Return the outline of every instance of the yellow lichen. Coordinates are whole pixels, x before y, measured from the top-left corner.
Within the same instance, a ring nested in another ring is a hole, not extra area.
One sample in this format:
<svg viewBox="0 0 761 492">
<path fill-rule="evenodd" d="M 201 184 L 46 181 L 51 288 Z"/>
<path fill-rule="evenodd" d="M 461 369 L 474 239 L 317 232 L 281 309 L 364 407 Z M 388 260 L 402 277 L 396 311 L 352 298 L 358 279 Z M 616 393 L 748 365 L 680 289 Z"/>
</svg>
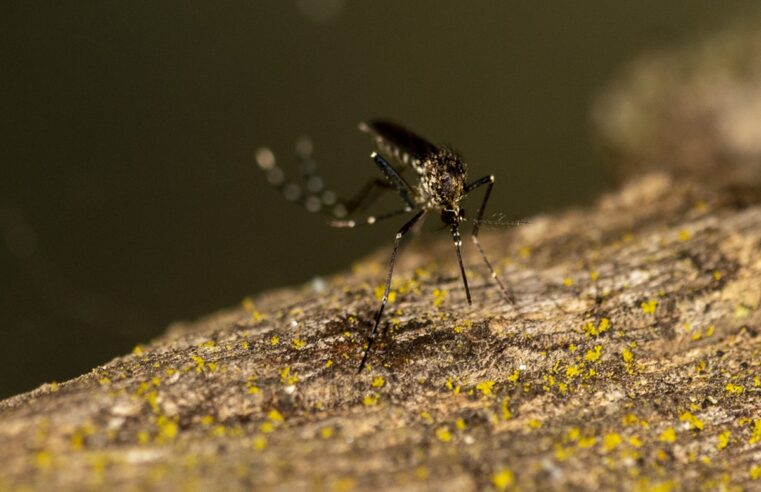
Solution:
<svg viewBox="0 0 761 492">
<path fill-rule="evenodd" d="M 155 391 L 151 391 L 146 393 L 145 397 L 151 409 L 155 413 L 160 413 L 160 408 L 158 404 L 158 393 Z"/>
<path fill-rule="evenodd" d="M 334 433 L 334 429 L 330 426 L 325 426 L 327 427 L 323 427 L 320 431 L 320 434 L 323 439 L 328 439 L 332 437 Z"/>
<path fill-rule="evenodd" d="M 491 482 L 498 491 L 504 491 L 514 483 L 514 475 L 512 471 L 506 468 L 502 468 L 497 470 L 492 474 L 491 478 Z"/>
<path fill-rule="evenodd" d="M 146 444 L 150 442 L 150 436 L 149 432 L 145 430 L 140 430 L 142 431 L 139 431 L 137 436 L 139 444 Z"/>
<path fill-rule="evenodd" d="M 457 418 L 455 424 L 456 428 L 461 431 L 467 428 L 467 425 L 463 418 Z"/>
<path fill-rule="evenodd" d="M 462 333 L 463 330 L 472 326 L 472 321 L 470 320 L 466 320 L 461 323 L 457 324 L 454 328 L 454 332 L 458 334 Z"/>
<path fill-rule="evenodd" d="M 197 373 L 198 373 L 202 372 L 205 366 L 205 361 L 202 357 L 195 355 L 191 355 L 191 358 L 195 364 L 195 368 Z"/>
<path fill-rule="evenodd" d="M 513 383 L 517 382 L 520 376 L 520 374 L 519 370 L 515 370 L 512 374 L 507 377 L 507 379 L 508 381 Z"/>
<path fill-rule="evenodd" d="M 385 293 L 385 285 L 380 283 L 375 289 L 374 293 L 377 300 L 382 300 Z M 396 299 L 396 292 L 392 288 L 389 292 L 387 299 L 387 303 L 394 303 Z"/>
<path fill-rule="evenodd" d="M 519 248 L 519 254 L 523 259 L 527 259 L 531 257 L 532 252 L 530 247 L 526 246 Z"/>
<path fill-rule="evenodd" d="M 647 478 L 642 478 L 637 485 L 636 491 L 647 492 L 669 492 L 673 491 L 676 487 L 675 481 L 669 480 L 662 482 L 652 482 Z"/>
<path fill-rule="evenodd" d="M 144 354 L 144 352 L 142 346 L 138 344 L 138 345 L 135 346 L 132 351 L 132 354 L 136 356 L 140 356 Z"/>
<path fill-rule="evenodd" d="M 737 319 L 743 319 L 749 317 L 751 313 L 751 309 L 746 305 L 741 303 L 741 304 L 736 305 L 735 309 L 734 314 Z"/>
<path fill-rule="evenodd" d="M 578 366 L 574 365 L 572 366 L 568 366 L 566 369 L 565 373 L 567 378 L 570 379 L 580 374 L 581 374 L 581 368 Z"/>
<path fill-rule="evenodd" d="M 625 348 L 621 351 L 621 355 L 624 362 L 628 364 L 632 362 L 634 358 L 633 354 L 629 349 Z"/>
<path fill-rule="evenodd" d="M 578 427 L 572 427 L 566 431 L 566 439 L 572 441 L 577 441 L 581 436 L 581 429 Z"/>
<path fill-rule="evenodd" d="M 435 289 L 433 293 L 434 299 L 434 307 L 438 307 L 442 305 L 444 301 L 448 294 L 448 290 L 437 289 L 439 288 Z"/>
<path fill-rule="evenodd" d="M 730 442 L 731 435 L 731 431 L 728 430 L 723 432 L 717 436 L 717 442 L 716 447 L 718 450 L 722 450 L 728 446 Z"/>
<path fill-rule="evenodd" d="M 634 414 L 630 413 L 623 416 L 621 420 L 623 425 L 628 426 L 632 426 L 637 425 L 641 422 L 640 421 L 639 417 Z"/>
<path fill-rule="evenodd" d="M 385 380 L 382 376 L 378 376 L 376 377 L 375 377 L 371 384 L 372 387 L 377 388 L 382 388 L 385 384 Z"/>
<path fill-rule="evenodd" d="M 253 300 L 249 297 L 245 297 L 242 302 L 242 306 L 245 311 L 251 315 L 251 320 L 255 322 L 266 317 L 256 309 Z"/>
<path fill-rule="evenodd" d="M 35 454 L 35 465 L 40 469 L 48 469 L 52 466 L 53 462 L 53 456 L 49 451 L 45 450 L 41 450 Z"/>
<path fill-rule="evenodd" d="M 703 422 L 690 412 L 686 411 L 679 416 L 679 420 L 683 422 L 688 422 L 693 430 L 703 430 L 704 426 Z"/>
<path fill-rule="evenodd" d="M 688 241 L 691 237 L 691 233 L 687 230 L 680 230 L 678 234 L 678 237 L 679 241 L 683 241 L 681 242 Z"/>
<path fill-rule="evenodd" d="M 436 437 L 442 442 L 450 442 L 452 438 L 452 434 L 451 433 L 447 427 L 440 427 L 436 429 Z"/>
<path fill-rule="evenodd" d="M 761 419 L 758 419 L 754 421 L 754 427 L 752 435 L 748 441 L 751 445 L 761 441 Z"/>
<path fill-rule="evenodd" d="M 673 427 L 669 427 L 660 434 L 659 439 L 662 442 L 672 443 L 676 441 L 676 432 Z"/>
<path fill-rule="evenodd" d="M 585 359 L 586 360 L 590 362 L 594 362 L 598 361 L 601 357 L 602 346 L 597 344 L 594 348 L 587 351 L 584 357 Z"/>
<path fill-rule="evenodd" d="M 583 330 L 588 337 L 595 337 L 609 330 L 610 328 L 610 320 L 607 318 L 603 318 L 595 325 L 594 321 L 589 321 L 582 326 Z"/>
<path fill-rule="evenodd" d="M 166 441 L 171 440 L 175 438 L 178 432 L 179 427 L 176 418 L 171 418 L 161 415 L 157 419 L 156 424 L 158 429 L 157 440 L 160 441 Z"/>
<path fill-rule="evenodd" d="M 420 415 L 424 422 L 429 425 L 434 423 L 434 421 L 431 415 L 428 411 L 421 411 Z"/>
<path fill-rule="evenodd" d="M 617 433 L 609 433 L 604 436 L 603 441 L 603 445 L 606 451 L 612 451 L 622 443 L 622 437 Z"/>
<path fill-rule="evenodd" d="M 258 451 L 261 451 L 265 449 L 267 445 L 267 439 L 265 436 L 259 435 L 255 437 L 254 437 L 252 441 L 252 448 Z"/>
<path fill-rule="evenodd" d="M 740 396 L 742 395 L 744 391 L 744 387 L 742 385 L 738 385 L 731 383 L 727 383 L 725 387 L 725 390 L 729 393 L 736 396 Z"/>
<path fill-rule="evenodd" d="M 275 346 L 279 344 L 280 340 L 279 336 L 275 335 L 272 335 L 270 339 L 270 344 L 273 346 Z"/>
<path fill-rule="evenodd" d="M 481 392 L 483 396 L 490 396 L 493 392 L 493 388 L 496 381 L 488 380 L 480 382 L 476 385 L 476 389 Z"/>
<path fill-rule="evenodd" d="M 570 277 L 565 277 L 563 280 L 563 285 L 567 287 L 570 287 L 574 285 L 574 280 Z"/>
<path fill-rule="evenodd" d="M 247 393 L 250 394 L 256 394 L 260 393 L 261 389 L 252 382 L 248 382 L 247 385 Z"/>
<path fill-rule="evenodd" d="M 330 368 L 334 363 L 332 359 L 328 359 L 325 364 L 325 368 Z"/>
<path fill-rule="evenodd" d="M 447 388 L 451 391 L 456 395 L 460 393 L 461 387 L 461 385 L 453 380 L 452 378 L 448 378 L 447 382 L 446 383 Z"/>
<path fill-rule="evenodd" d="M 534 418 L 529 420 L 528 423 L 529 428 L 534 429 L 538 429 L 542 426 L 542 422 L 539 420 Z"/>
<path fill-rule="evenodd" d="M 268 420 L 274 422 L 281 422 L 285 421 L 283 416 L 278 410 L 273 408 L 268 412 L 267 417 Z"/>
<path fill-rule="evenodd" d="M 502 400 L 501 405 L 501 411 L 503 420 L 507 421 L 508 420 L 512 417 L 512 413 L 510 407 L 510 400 L 509 396 L 505 396 Z"/>
<path fill-rule="evenodd" d="M 299 377 L 294 373 L 292 375 L 290 366 L 286 366 L 278 371 L 282 384 L 289 386 L 293 385 L 299 382 Z"/>
<path fill-rule="evenodd" d="M 641 307 L 644 313 L 647 314 L 654 314 L 656 310 L 658 303 L 659 302 L 655 299 L 651 299 L 651 300 L 644 302 L 641 303 Z"/>
<path fill-rule="evenodd" d="M 554 447 L 554 456 L 557 461 L 565 461 L 569 459 L 573 454 L 573 449 L 565 447 L 560 444 L 556 444 Z"/>
<path fill-rule="evenodd" d="M 94 434 L 96 429 L 90 424 L 86 424 L 76 430 L 72 433 L 70 441 L 72 449 L 77 450 L 82 450 L 85 444 L 86 438 Z"/>
<path fill-rule="evenodd" d="M 752 480 L 757 480 L 761 479 L 761 465 L 752 465 L 750 469 L 749 470 L 749 475 Z"/>
<path fill-rule="evenodd" d="M 294 338 L 292 341 L 292 345 L 294 349 L 299 350 L 303 349 L 305 347 L 306 343 L 306 342 L 298 338 Z"/>
<path fill-rule="evenodd" d="M 578 447 L 581 448 L 589 448 L 595 445 L 596 443 L 596 438 L 593 436 L 582 437 L 578 442 Z"/>
<path fill-rule="evenodd" d="M 372 392 L 371 392 L 364 396 L 363 400 L 363 404 L 366 406 L 372 406 L 377 405 L 378 401 L 379 401 L 380 395 L 376 393 Z"/>
</svg>

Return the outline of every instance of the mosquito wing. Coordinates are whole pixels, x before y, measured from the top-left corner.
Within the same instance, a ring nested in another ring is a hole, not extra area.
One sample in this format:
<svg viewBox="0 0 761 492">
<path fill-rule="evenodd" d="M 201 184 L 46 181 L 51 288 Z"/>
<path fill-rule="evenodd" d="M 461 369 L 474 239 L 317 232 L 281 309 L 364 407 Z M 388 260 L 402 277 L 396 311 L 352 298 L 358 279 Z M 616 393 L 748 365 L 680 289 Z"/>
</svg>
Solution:
<svg viewBox="0 0 761 492">
<path fill-rule="evenodd" d="M 416 134 L 397 124 L 382 120 L 372 120 L 359 124 L 360 130 L 371 135 L 378 150 L 397 161 L 402 166 L 411 165 L 416 168 L 429 156 L 437 152 L 437 147 Z"/>
</svg>

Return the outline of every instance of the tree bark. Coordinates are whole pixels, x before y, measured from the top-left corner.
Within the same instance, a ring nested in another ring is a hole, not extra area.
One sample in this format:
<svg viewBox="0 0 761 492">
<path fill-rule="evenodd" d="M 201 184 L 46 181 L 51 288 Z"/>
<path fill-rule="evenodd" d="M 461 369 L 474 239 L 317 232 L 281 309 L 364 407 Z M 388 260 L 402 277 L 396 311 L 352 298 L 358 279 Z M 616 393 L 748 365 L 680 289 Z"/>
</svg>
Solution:
<svg viewBox="0 0 761 492">
<path fill-rule="evenodd" d="M 220 490 L 452 490 L 737 489 L 761 487 L 761 284 L 761 208 L 748 190 L 756 190 L 754 157 L 747 151 L 730 176 L 721 174 L 724 159 L 706 160 L 691 174 L 689 161 L 665 152 L 675 164 L 663 172 L 633 164 L 625 167 L 627 184 L 587 208 L 534 217 L 524 226 L 483 236 L 483 245 L 516 295 L 516 305 L 506 304 L 471 246 L 466 257 L 475 304 L 467 306 L 450 240 L 425 244 L 415 241 L 401 254 L 381 335 L 365 372 L 356 372 L 387 264 L 388 247 L 345 272 L 301 287 L 268 292 L 201 321 L 173 325 L 164 336 L 78 378 L 0 401 L 0 489 L 71 490 L 93 489 Z M 596 108 L 597 123 L 617 162 L 645 161 L 643 147 L 618 145 L 610 123 L 625 105 L 638 101 L 636 80 L 653 67 L 645 63 L 616 85 Z M 668 130 L 691 141 L 691 119 Z M 701 142 L 711 150 L 728 144 L 712 133 L 713 141 Z M 663 86 L 687 83 L 674 74 Z M 653 57 L 684 57 L 680 52 Z"/>
</svg>

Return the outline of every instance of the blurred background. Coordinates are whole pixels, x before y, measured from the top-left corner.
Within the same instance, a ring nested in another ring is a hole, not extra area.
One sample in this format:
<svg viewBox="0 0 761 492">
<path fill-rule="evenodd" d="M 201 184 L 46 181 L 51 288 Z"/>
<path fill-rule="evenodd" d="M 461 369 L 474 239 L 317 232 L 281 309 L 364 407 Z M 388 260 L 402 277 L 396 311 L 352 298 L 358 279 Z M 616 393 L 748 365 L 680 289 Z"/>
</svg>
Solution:
<svg viewBox="0 0 761 492">
<path fill-rule="evenodd" d="M 342 269 L 377 247 L 388 247 L 399 224 L 392 222 L 361 230 L 332 230 L 318 218 L 289 203 L 267 185 L 252 156 L 259 145 L 271 146 L 283 167 L 296 173 L 293 145 L 298 135 L 311 135 L 326 182 L 344 196 L 378 173 L 368 158 L 370 140 L 355 129 L 360 120 L 380 116 L 397 120 L 435 143 L 453 143 L 465 156 L 473 176 L 493 173 L 499 178 L 488 210 L 516 218 L 589 201 L 606 188 L 605 173 L 589 132 L 588 111 L 594 95 L 626 61 L 645 51 L 693 39 L 756 6 L 754 1 L 518 2 L 383 1 L 305 0 L 270 2 L 98 2 L 6 2 L 0 9 L 0 285 L 0 398 L 33 388 L 42 383 L 76 376 L 159 335 L 171 321 L 193 318 L 239 302 L 244 296 L 274 287 L 296 284 Z"/>
</svg>

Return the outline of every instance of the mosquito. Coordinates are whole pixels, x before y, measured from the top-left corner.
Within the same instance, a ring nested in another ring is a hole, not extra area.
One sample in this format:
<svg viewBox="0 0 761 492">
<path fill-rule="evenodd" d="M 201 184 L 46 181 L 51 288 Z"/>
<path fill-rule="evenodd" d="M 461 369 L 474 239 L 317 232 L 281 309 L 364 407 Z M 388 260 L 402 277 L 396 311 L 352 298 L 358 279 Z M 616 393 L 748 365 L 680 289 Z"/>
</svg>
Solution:
<svg viewBox="0 0 761 492">
<path fill-rule="evenodd" d="M 311 141 L 303 137 L 297 142 L 296 150 L 303 176 L 304 185 L 287 180 L 270 149 L 264 147 L 257 150 L 256 159 L 259 166 L 266 174 L 268 181 L 288 199 L 301 205 L 309 211 L 326 215 L 330 226 L 348 228 L 374 224 L 393 217 L 412 214 L 396 233 L 390 258 L 383 297 L 374 318 L 374 324 L 368 336 L 358 371 L 362 371 L 368 360 L 388 300 L 393 272 L 400 244 L 403 238 L 427 213 L 438 212 L 444 225 L 451 233 L 468 304 L 473 304 L 466 272 L 462 261 L 460 224 L 466 220 L 462 200 L 480 187 L 486 187 L 471 232 L 471 238 L 491 276 L 508 302 L 514 305 L 515 299 L 512 290 L 501 281 L 479 242 L 478 233 L 495 180 L 494 175 L 487 175 L 469 182 L 467 178 L 467 164 L 456 151 L 446 146 L 437 146 L 398 124 L 384 120 L 376 119 L 359 124 L 359 130 L 371 136 L 375 149 L 369 156 L 385 177 L 370 180 L 351 198 L 342 201 L 334 192 L 325 189 L 313 158 Z M 380 215 L 371 215 L 360 219 L 349 218 L 376 200 L 385 191 L 394 191 L 404 203 L 402 207 Z M 410 171 L 415 175 L 413 185 L 402 176 Z"/>
</svg>

